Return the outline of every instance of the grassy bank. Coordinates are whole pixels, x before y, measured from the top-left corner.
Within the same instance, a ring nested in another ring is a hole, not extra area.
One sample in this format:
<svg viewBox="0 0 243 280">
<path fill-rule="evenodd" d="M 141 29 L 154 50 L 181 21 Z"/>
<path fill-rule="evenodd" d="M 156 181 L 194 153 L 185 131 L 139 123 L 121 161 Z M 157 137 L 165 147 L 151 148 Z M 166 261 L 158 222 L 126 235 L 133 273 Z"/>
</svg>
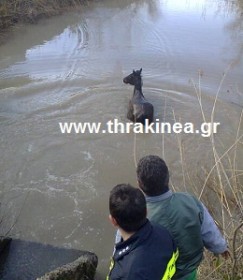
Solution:
<svg viewBox="0 0 243 280">
<path fill-rule="evenodd" d="M 243 280 L 243 172 L 241 164 L 243 141 L 243 136 L 242 132 L 243 126 L 243 108 L 239 114 L 239 118 L 236 131 L 232 131 L 232 138 L 231 142 L 224 143 L 224 138 L 213 134 L 204 141 L 207 142 L 210 156 L 206 161 L 202 160 L 196 171 L 192 168 L 193 162 L 186 152 L 194 147 L 188 148 L 186 142 L 181 134 L 177 134 L 176 144 L 178 152 L 178 159 L 181 165 L 181 170 L 175 171 L 182 174 L 182 179 L 179 185 L 174 184 L 171 179 L 171 186 L 174 191 L 184 191 L 183 188 L 194 194 L 197 197 L 205 204 L 228 243 L 231 257 L 226 260 L 219 255 L 217 256 L 206 250 L 204 253 L 204 259 L 198 270 L 198 280 Z M 212 111 L 207 113 L 204 109 L 203 99 L 204 95 L 201 89 L 201 74 L 199 71 L 198 82 L 191 81 L 193 87 L 198 100 L 198 113 L 201 113 L 203 122 L 214 123 L 217 107 L 218 97 L 227 74 L 230 69 L 230 66 L 225 72 L 220 83 L 214 100 L 212 100 Z M 166 142 L 174 141 L 163 133 L 162 140 L 162 156 L 167 162 L 166 151 Z M 136 134 L 134 140 L 134 150 L 133 154 L 135 166 L 137 165 L 137 155 Z M 179 120 L 172 108 L 175 122 Z M 165 115 L 169 114 L 165 105 L 164 109 Z"/>
<path fill-rule="evenodd" d="M 205 258 L 199 268 L 198 275 L 199 280 L 243 280 L 243 183 L 243 173 L 242 166 L 240 166 L 242 153 L 243 141 L 242 127 L 243 123 L 243 108 L 239 114 L 238 128 L 233 132 L 232 143 L 223 143 L 222 139 L 213 134 L 208 139 L 211 152 L 211 158 L 208 158 L 208 162 L 203 162 L 201 167 L 196 174 L 192 174 L 190 168 L 182 139 L 178 136 L 178 148 L 180 155 L 181 166 L 185 185 L 189 185 L 194 193 L 206 206 L 214 218 L 216 223 L 228 242 L 231 258 L 226 260 L 219 256 L 215 256 L 211 253 L 205 250 Z M 230 65 L 224 73 L 213 101 L 211 114 L 208 115 L 204 110 L 203 97 L 201 90 L 201 73 L 199 72 L 198 83 L 192 82 L 198 100 L 203 122 L 214 122 L 217 109 L 217 101 L 225 79 L 231 68 Z M 174 186 L 175 191 L 179 191 L 178 187 Z"/>
<path fill-rule="evenodd" d="M 243 121 L 243 108 L 239 115 L 237 130 L 232 132 L 232 142 L 227 145 L 219 138 L 213 135 L 209 139 L 211 145 L 212 159 L 212 166 L 203 168 L 202 176 L 198 176 L 202 183 L 202 187 L 200 191 L 195 190 L 195 192 L 208 208 L 212 214 L 218 226 L 221 230 L 228 242 L 231 254 L 231 258 L 227 260 L 205 253 L 205 259 L 199 270 L 200 279 L 213 279 L 218 280 L 222 279 L 229 280 L 239 280 L 243 279 L 243 219 L 243 172 L 241 162 L 243 139 L 242 129 Z M 202 95 L 200 86 L 201 82 L 201 76 L 200 72 L 198 85 L 193 84 L 198 99 L 203 121 L 214 122 L 218 98 L 223 84 L 228 72 L 232 69 L 230 64 L 222 76 L 212 107 L 211 115 L 207 118 L 203 110 Z"/>
<path fill-rule="evenodd" d="M 58 14 L 70 7 L 75 7 L 85 3 L 88 0 L 51 0 L 53 1 L 45 0 L 0 0 L 0 31 L 2 32 L 15 24 L 19 22 L 24 22 L 35 23 L 39 19 L 43 17 L 47 17 Z"/>
</svg>

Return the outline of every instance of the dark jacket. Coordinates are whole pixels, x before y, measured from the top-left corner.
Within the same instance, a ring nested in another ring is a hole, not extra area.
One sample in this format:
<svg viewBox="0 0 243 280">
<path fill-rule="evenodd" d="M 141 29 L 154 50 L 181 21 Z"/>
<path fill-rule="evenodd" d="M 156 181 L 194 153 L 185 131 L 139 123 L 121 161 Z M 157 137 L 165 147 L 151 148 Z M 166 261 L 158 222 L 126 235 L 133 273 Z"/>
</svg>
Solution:
<svg viewBox="0 0 243 280">
<path fill-rule="evenodd" d="M 178 252 L 168 231 L 161 226 L 152 224 L 147 220 L 144 226 L 137 232 L 125 241 L 122 241 L 116 244 L 115 251 L 112 261 L 109 275 L 106 280 L 116 280 L 120 279 L 133 280 L 163 280 L 173 276 L 175 272 L 175 262 L 178 256 Z"/>
</svg>

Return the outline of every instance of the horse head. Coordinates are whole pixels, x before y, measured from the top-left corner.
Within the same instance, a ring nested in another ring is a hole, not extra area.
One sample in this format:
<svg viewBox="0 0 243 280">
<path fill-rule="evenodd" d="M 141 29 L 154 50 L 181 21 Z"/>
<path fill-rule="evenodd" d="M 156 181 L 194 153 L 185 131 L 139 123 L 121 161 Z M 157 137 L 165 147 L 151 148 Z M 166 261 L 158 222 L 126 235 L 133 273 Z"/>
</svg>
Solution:
<svg viewBox="0 0 243 280">
<path fill-rule="evenodd" d="M 132 70 L 134 71 L 123 79 L 123 82 L 126 84 L 134 85 L 138 83 L 142 83 L 142 75 L 141 77 L 142 68 L 139 70 Z"/>
</svg>

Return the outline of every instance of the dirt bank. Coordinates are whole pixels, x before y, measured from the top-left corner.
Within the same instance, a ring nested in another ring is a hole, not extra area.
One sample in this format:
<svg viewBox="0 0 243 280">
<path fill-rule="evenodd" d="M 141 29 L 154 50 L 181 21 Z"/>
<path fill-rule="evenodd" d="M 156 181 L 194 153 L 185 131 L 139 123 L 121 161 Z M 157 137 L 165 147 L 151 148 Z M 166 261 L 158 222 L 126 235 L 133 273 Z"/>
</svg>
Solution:
<svg viewBox="0 0 243 280">
<path fill-rule="evenodd" d="M 41 18 L 59 14 L 69 8 L 77 7 L 88 2 L 87 0 L 51 0 L 53 1 L 45 0 L 0 0 L 0 33 L 3 34 L 8 31 L 10 27 L 19 22 L 35 23 Z"/>
</svg>

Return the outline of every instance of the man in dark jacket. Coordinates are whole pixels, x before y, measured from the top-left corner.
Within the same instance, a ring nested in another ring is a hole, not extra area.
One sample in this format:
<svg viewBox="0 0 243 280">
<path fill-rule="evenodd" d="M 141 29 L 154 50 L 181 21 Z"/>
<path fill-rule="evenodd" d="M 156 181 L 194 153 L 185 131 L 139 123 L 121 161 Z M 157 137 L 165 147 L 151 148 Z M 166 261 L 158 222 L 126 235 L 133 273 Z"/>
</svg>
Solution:
<svg viewBox="0 0 243 280">
<path fill-rule="evenodd" d="M 111 223 L 120 230 L 122 239 L 115 247 L 115 252 L 113 256 L 110 268 L 109 276 L 107 276 L 107 280 L 123 279 L 130 280 L 166 280 L 171 279 L 175 272 L 175 263 L 178 256 L 178 252 L 168 231 L 164 228 L 158 225 L 151 224 L 146 217 L 147 210 L 145 198 L 143 194 L 140 190 L 129 185 L 122 184 L 114 187 L 110 194 L 109 205 Z"/>
</svg>

